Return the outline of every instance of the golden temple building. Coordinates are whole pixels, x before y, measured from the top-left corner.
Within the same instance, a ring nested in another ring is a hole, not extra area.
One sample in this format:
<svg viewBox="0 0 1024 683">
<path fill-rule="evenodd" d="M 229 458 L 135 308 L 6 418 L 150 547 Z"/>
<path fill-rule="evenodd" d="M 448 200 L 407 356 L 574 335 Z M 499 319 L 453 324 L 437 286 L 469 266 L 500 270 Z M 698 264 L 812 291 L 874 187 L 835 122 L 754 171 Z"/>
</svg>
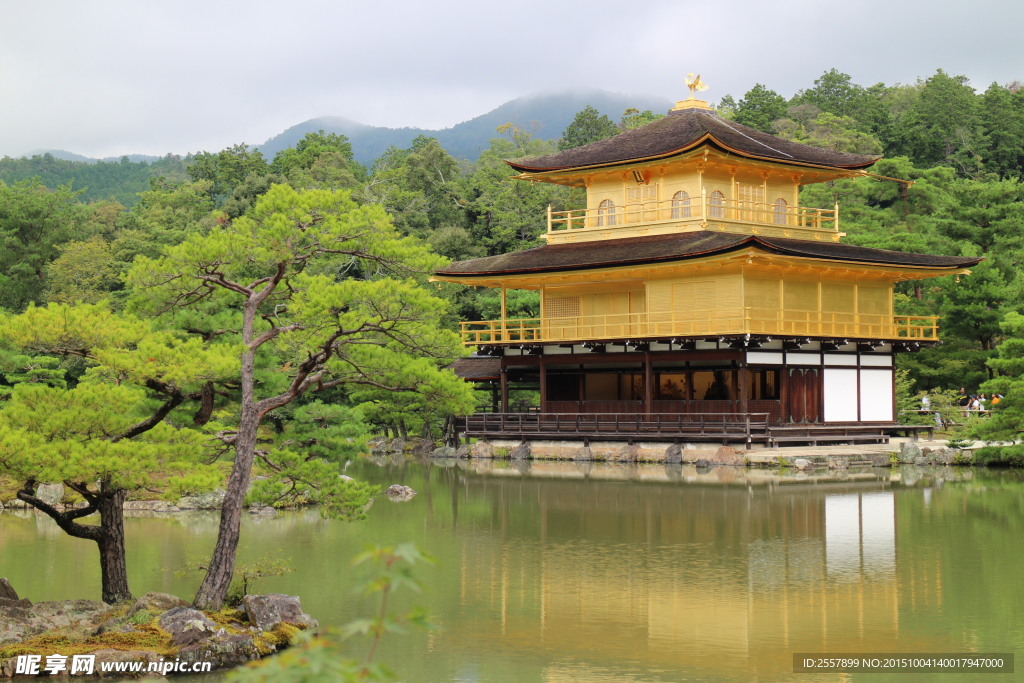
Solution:
<svg viewBox="0 0 1024 683">
<path fill-rule="evenodd" d="M 863 176 L 878 157 L 830 151 L 789 141 L 723 118 L 692 96 L 652 123 L 588 145 L 548 155 L 508 161 L 523 180 L 586 188 L 586 209 L 548 212 L 544 247 L 454 263 L 435 274 L 437 280 L 501 290 L 501 319 L 462 323 L 463 341 L 478 351 L 457 368 L 468 380 L 491 384 L 496 398 L 495 415 L 468 420 L 466 434 L 484 436 L 705 439 L 785 441 L 783 428 L 832 426 L 835 436 L 886 439 L 884 426 L 895 427 L 894 355 L 939 343 L 937 318 L 895 315 L 893 297 L 895 283 L 962 273 L 981 259 L 906 253 L 843 244 L 839 207 L 803 207 L 800 190 L 803 185 Z M 509 289 L 535 290 L 541 299 L 538 319 L 508 319 L 505 294 Z M 518 387 L 539 388 L 539 413 L 520 415 L 510 412 L 509 391 Z M 793 441 L 812 432 L 791 431 Z"/>
</svg>

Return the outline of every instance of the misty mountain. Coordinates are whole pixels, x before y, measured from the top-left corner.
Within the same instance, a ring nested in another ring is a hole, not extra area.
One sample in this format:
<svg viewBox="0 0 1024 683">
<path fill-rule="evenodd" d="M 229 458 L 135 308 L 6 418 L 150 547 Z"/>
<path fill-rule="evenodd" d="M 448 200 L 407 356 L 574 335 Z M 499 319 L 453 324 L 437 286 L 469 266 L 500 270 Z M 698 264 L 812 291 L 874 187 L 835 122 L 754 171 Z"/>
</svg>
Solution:
<svg viewBox="0 0 1024 683">
<path fill-rule="evenodd" d="M 445 129 L 391 128 L 367 125 L 339 116 L 318 117 L 295 125 L 257 146 L 269 161 L 280 150 L 295 146 L 307 133 L 323 130 L 328 133 L 343 134 L 351 140 L 355 159 L 369 167 L 388 147 L 407 148 L 418 135 L 435 137 L 448 152 L 458 158 L 475 160 L 497 134 L 496 127 L 510 122 L 542 139 L 557 139 L 579 111 L 589 104 L 618 123 L 623 112 L 629 107 L 663 113 L 672 105 L 670 101 L 646 95 L 627 95 L 598 90 L 530 95 L 510 101 L 487 113 Z M 29 152 L 21 158 L 29 158 L 48 154 L 57 159 L 89 163 L 121 161 L 123 157 L 91 158 L 63 150 L 50 149 Z M 132 162 L 155 162 L 163 157 L 137 154 L 124 155 Z"/>
<path fill-rule="evenodd" d="M 41 150 L 34 150 L 26 153 L 17 158 L 29 159 L 33 157 L 42 157 L 48 155 L 58 160 L 81 162 L 92 164 L 100 162 L 119 162 L 126 158 L 131 162 L 144 162 L 151 163 L 159 160 L 164 157 L 151 155 L 137 154 L 131 154 L 127 155 L 106 157 L 99 159 L 85 156 L 64 150 L 52 149 L 45 149 Z"/>
<path fill-rule="evenodd" d="M 670 108 L 672 102 L 649 96 L 633 96 L 594 90 L 533 95 L 513 100 L 487 113 L 446 129 L 394 128 L 370 126 L 339 117 L 319 117 L 296 125 L 258 146 L 268 160 L 280 151 L 295 145 L 308 133 L 322 130 L 347 136 L 351 141 L 355 160 L 370 166 L 388 147 L 407 148 L 418 135 L 437 138 L 444 149 L 454 156 L 474 160 L 490 145 L 489 140 L 497 136 L 497 126 L 510 122 L 521 128 L 532 131 L 537 138 L 557 139 L 579 111 L 589 104 L 617 122 L 629 107 L 663 113 Z"/>
</svg>

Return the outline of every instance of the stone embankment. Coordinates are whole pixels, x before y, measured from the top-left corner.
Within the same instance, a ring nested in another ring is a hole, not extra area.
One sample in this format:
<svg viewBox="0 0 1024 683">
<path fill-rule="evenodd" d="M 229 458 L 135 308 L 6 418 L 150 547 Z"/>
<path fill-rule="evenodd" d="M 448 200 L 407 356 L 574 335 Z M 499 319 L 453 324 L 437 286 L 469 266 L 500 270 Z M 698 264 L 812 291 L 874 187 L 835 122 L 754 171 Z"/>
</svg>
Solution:
<svg viewBox="0 0 1024 683">
<path fill-rule="evenodd" d="M 105 662 L 143 662 L 176 661 L 186 663 L 210 662 L 214 670 L 231 668 L 262 657 L 289 645 L 300 631 L 318 628 L 317 621 L 303 611 L 298 597 L 278 594 L 245 596 L 237 609 L 230 608 L 214 613 L 195 610 L 185 601 L 170 594 L 148 593 L 137 600 L 113 606 L 89 599 L 32 603 L 17 594 L 6 579 L 0 579 L 0 677 L 14 677 L 17 655 L 56 655 L 93 654 L 97 673 Z"/>
<path fill-rule="evenodd" d="M 442 459 L 448 458 L 505 459 L 515 462 L 545 460 L 588 462 L 687 464 L 709 466 L 792 467 L 803 470 L 825 469 L 836 470 L 865 466 L 886 467 L 898 464 L 929 465 L 971 465 L 971 449 L 950 448 L 944 441 L 917 442 L 910 440 L 895 440 L 889 444 L 862 444 L 827 446 L 743 449 L 705 444 L 596 442 L 542 440 L 524 441 L 482 439 L 470 445 L 436 448 L 430 457 Z"/>
</svg>

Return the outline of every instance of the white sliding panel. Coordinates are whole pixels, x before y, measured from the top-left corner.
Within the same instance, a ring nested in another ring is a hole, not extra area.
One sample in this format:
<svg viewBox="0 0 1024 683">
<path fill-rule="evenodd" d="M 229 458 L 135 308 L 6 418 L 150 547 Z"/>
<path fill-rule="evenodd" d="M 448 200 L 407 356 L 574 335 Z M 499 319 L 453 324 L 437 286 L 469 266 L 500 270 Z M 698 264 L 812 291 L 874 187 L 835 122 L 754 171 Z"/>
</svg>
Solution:
<svg viewBox="0 0 1024 683">
<path fill-rule="evenodd" d="M 824 372 L 824 384 L 823 388 L 824 406 L 824 418 L 825 422 L 842 421 L 858 421 L 857 384 L 857 370 L 825 367 Z"/>
<path fill-rule="evenodd" d="M 861 411 L 860 420 L 865 421 L 892 421 L 894 417 L 893 396 L 893 371 L 889 369 L 861 369 L 860 388 L 860 405 Z"/>
</svg>

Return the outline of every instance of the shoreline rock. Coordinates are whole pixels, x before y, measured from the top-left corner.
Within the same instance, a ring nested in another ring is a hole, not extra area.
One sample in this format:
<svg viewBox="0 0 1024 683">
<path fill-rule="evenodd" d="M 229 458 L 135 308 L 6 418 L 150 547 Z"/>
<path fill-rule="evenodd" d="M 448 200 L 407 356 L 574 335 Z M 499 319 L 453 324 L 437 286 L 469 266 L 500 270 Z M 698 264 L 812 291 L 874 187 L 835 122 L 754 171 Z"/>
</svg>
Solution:
<svg viewBox="0 0 1024 683">
<path fill-rule="evenodd" d="M 184 662 L 211 662 L 215 671 L 232 668 L 288 647 L 298 632 L 317 629 L 319 623 L 303 611 L 299 597 L 279 594 L 245 596 L 240 608 L 213 613 L 196 610 L 180 597 L 164 593 L 147 593 L 133 602 L 111 605 L 89 600 L 48 601 L 34 604 L 19 597 L 6 579 L 0 579 L 0 648 L 8 656 L 0 658 L 0 679 L 13 677 L 18 654 L 64 655 L 52 643 L 54 638 L 63 638 L 81 654 L 84 643 L 90 647 L 83 653 L 96 655 L 98 661 L 153 661 L 177 659 Z"/>
</svg>

